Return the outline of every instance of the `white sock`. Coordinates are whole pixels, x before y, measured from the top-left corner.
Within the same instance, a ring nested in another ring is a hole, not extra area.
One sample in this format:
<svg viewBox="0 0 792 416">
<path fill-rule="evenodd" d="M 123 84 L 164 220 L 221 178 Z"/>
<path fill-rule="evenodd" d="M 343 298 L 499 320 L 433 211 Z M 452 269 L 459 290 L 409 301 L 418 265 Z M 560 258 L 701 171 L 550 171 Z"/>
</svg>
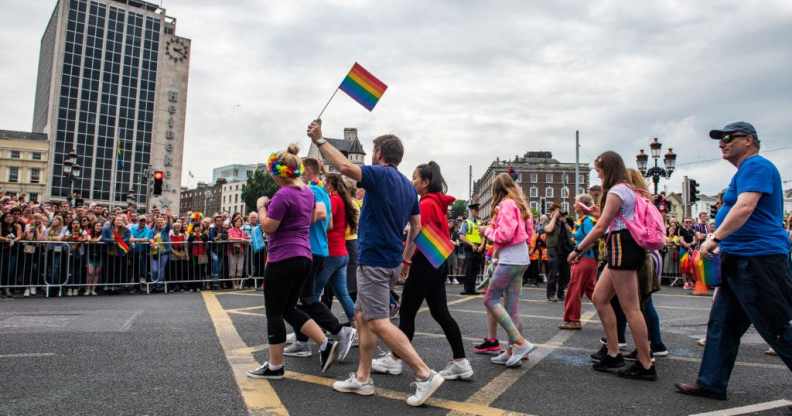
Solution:
<svg viewBox="0 0 792 416">
<path fill-rule="evenodd" d="M 268 368 L 271 370 L 275 371 L 279 370 L 285 366 L 282 364 L 277 366 L 271 363 L 268 363 Z"/>
<path fill-rule="evenodd" d="M 328 345 L 330 339 L 326 338 L 325 339 L 320 346 L 320 350 L 323 351 L 325 350 Z"/>
</svg>

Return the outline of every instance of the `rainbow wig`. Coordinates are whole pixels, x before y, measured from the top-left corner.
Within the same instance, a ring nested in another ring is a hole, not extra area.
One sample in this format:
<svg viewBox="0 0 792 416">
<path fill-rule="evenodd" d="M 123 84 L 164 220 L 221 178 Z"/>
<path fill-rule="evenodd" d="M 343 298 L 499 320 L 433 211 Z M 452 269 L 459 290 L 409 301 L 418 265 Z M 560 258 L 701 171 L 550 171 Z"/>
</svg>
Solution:
<svg viewBox="0 0 792 416">
<path fill-rule="evenodd" d="M 300 162 L 296 169 L 284 163 L 282 156 L 281 158 L 282 153 L 272 153 L 269 157 L 267 165 L 269 171 L 272 176 L 290 179 L 296 179 L 302 176 L 303 172 L 303 164 Z"/>
</svg>

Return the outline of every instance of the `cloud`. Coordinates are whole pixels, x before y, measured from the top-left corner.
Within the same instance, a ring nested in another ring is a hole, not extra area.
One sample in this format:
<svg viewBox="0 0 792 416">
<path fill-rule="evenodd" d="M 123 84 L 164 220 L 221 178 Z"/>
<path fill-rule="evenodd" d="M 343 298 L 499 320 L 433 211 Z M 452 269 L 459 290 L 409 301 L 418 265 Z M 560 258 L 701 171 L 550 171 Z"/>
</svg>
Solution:
<svg viewBox="0 0 792 416">
<path fill-rule="evenodd" d="M 589 162 L 603 150 L 617 150 L 631 166 L 635 155 L 654 136 L 676 151 L 680 166 L 667 184 L 669 190 L 679 190 L 683 175 L 698 179 L 707 194 L 723 189 L 735 169 L 723 161 L 691 163 L 718 158 L 717 145 L 706 137 L 708 130 L 739 119 L 754 122 L 763 141 L 763 149 L 772 150 L 789 144 L 792 49 L 792 3 L 781 0 L 760 3 L 660 1 L 641 2 L 496 2 L 451 1 L 421 2 L 327 1 L 323 2 L 167 0 L 164 6 L 178 19 L 177 34 L 193 39 L 184 168 L 203 180 L 211 177 L 211 168 L 225 164 L 261 162 L 270 151 L 298 142 L 307 151 L 306 125 L 314 118 L 352 63 L 358 61 L 390 86 L 375 110 L 369 113 L 340 92 L 323 117 L 326 136 L 341 137 L 344 127 L 357 127 L 367 151 L 376 135 L 393 132 L 403 138 L 407 152 L 401 171 L 409 175 L 414 166 L 432 159 L 440 163 L 454 196 L 467 197 L 468 164 L 478 178 L 496 157 L 507 158 L 533 150 L 551 150 L 559 160 L 573 162 L 575 129 L 581 132 L 583 162 Z M 17 2 L 0 16 L 0 55 L 4 64 L 0 69 L 0 128 L 29 130 L 32 113 L 38 43 L 55 2 Z M 792 162 L 783 150 L 766 153 L 787 179 L 792 178 Z"/>
</svg>

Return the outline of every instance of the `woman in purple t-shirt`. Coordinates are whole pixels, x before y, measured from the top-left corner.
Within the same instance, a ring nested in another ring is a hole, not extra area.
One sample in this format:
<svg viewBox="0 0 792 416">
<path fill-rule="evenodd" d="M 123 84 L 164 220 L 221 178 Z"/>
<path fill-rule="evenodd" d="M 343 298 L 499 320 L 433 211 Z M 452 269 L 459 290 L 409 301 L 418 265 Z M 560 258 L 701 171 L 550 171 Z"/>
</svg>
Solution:
<svg viewBox="0 0 792 416">
<path fill-rule="evenodd" d="M 314 194 L 301 179 L 303 169 L 297 145 L 290 145 L 287 151 L 272 154 L 268 161 L 268 171 L 280 188 L 270 200 L 264 196 L 257 201 L 262 231 L 267 234 L 269 247 L 264 284 L 265 306 L 268 330 L 269 360 L 256 369 L 246 372 L 249 378 L 283 379 L 284 363 L 283 353 L 286 336 L 284 320 L 320 345 L 320 363 L 322 373 L 335 361 L 337 344 L 326 337 L 318 325 L 304 312 L 296 308 L 302 286 L 310 274 L 312 259 L 309 232 L 314 210 Z"/>
</svg>

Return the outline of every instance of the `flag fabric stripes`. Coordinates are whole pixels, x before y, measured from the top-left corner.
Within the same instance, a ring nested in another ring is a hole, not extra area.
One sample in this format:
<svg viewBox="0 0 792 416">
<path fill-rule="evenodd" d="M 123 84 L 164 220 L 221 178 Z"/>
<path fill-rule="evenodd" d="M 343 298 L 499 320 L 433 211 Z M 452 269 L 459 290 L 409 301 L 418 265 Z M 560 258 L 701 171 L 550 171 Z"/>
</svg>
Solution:
<svg viewBox="0 0 792 416">
<path fill-rule="evenodd" d="M 124 254 L 127 254 L 129 250 L 129 246 L 128 245 L 123 239 L 121 235 L 117 231 L 113 230 L 113 238 L 117 244 L 118 248 L 124 252 Z"/>
<path fill-rule="evenodd" d="M 372 110 L 384 93 L 387 88 L 387 86 L 357 63 L 355 63 L 339 87 L 343 91 L 360 104 L 370 111 Z"/>
<path fill-rule="evenodd" d="M 435 228 L 431 226 L 424 226 L 415 241 L 416 246 L 432 265 L 436 270 L 443 264 L 453 251 L 453 245 L 448 236 L 445 236 Z"/>
</svg>

